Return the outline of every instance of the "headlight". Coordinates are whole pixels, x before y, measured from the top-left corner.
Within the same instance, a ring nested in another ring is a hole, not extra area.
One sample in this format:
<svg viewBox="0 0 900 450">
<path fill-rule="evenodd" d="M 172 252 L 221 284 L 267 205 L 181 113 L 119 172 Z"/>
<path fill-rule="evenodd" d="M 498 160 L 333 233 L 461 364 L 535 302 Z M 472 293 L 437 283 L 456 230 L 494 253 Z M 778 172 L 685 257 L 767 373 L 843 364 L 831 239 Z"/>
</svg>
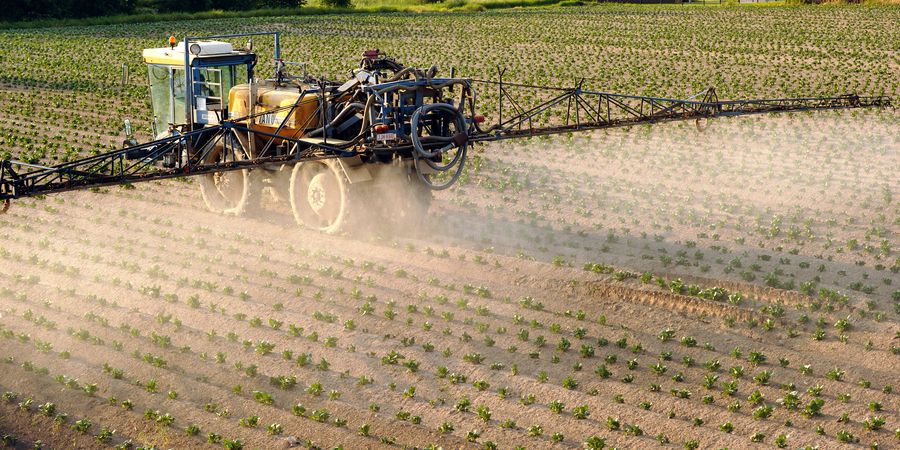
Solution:
<svg viewBox="0 0 900 450">
<path fill-rule="evenodd" d="M 200 44 L 196 43 L 192 43 L 194 44 L 191 44 L 189 49 L 190 53 L 196 56 L 200 54 L 202 49 L 201 48 Z"/>
</svg>

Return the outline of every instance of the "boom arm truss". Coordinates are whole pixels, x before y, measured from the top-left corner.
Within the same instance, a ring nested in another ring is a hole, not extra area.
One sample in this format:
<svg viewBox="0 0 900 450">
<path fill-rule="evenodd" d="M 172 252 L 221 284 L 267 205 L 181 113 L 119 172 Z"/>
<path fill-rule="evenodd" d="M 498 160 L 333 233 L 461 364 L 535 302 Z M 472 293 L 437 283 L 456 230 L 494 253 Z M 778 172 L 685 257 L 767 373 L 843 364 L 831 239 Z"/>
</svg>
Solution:
<svg viewBox="0 0 900 450">
<path fill-rule="evenodd" d="M 222 172 L 302 160 L 311 160 L 351 156 L 346 150 L 322 144 L 304 144 L 305 150 L 282 154 L 269 154 L 265 152 L 254 158 L 248 158 L 248 153 L 237 137 L 237 133 L 246 133 L 251 130 L 239 123 L 226 122 L 222 124 L 186 133 L 49 167 L 12 160 L 0 161 L 0 201 L 52 193 L 197 175 L 213 172 Z M 209 154 L 220 143 L 226 150 L 224 157 L 214 163 L 206 162 Z M 159 168 L 156 163 L 163 161 L 169 155 L 176 155 L 177 159 L 167 167 Z M 135 152 L 143 152 L 141 158 L 134 160 L 128 157 Z M 299 139 L 277 136 L 281 140 L 303 143 Z M 275 136 L 255 129 L 253 133 L 267 135 L 271 138 Z M 189 147 L 194 149 L 189 157 L 187 151 Z"/>
<path fill-rule="evenodd" d="M 477 80 L 473 82 L 495 87 L 498 91 L 499 103 L 498 123 L 472 137 L 477 141 L 487 141 L 554 134 L 678 120 L 698 120 L 717 117 L 780 112 L 880 107 L 891 107 L 891 98 L 886 96 L 861 97 L 855 94 L 827 97 L 789 98 L 750 100 L 719 101 L 714 88 L 709 88 L 687 99 L 676 99 L 616 94 L 583 89 L 583 80 L 571 88 L 551 88 L 531 85 L 502 82 L 502 72 L 500 81 Z M 512 89 L 551 92 L 557 94 L 532 106 L 525 106 L 511 93 Z M 540 118 L 548 115 L 555 115 L 560 123 L 549 125 L 534 125 Z M 512 109 L 511 117 L 504 117 L 504 113 Z"/>
<path fill-rule="evenodd" d="M 289 150 L 277 154 L 264 151 L 251 157 L 238 138 L 238 134 L 252 131 L 240 122 L 243 118 L 223 122 L 222 124 L 53 166 L 45 166 L 10 160 L 0 161 L 0 210 L 5 211 L 12 199 L 44 194 L 243 169 L 318 159 L 355 156 L 366 151 L 364 146 L 340 148 L 321 143 L 253 130 L 256 134 L 268 137 L 270 142 L 264 148 L 269 149 L 274 138 L 295 145 L 281 146 Z M 861 97 L 854 94 L 830 97 L 719 101 L 713 87 L 685 100 L 608 93 L 583 89 L 583 80 L 571 88 L 548 87 L 502 82 L 502 72 L 500 80 L 460 80 L 497 89 L 498 101 L 496 124 L 482 130 L 473 119 L 467 134 L 469 142 L 483 142 L 679 120 L 700 120 L 716 117 L 778 112 L 880 107 L 891 107 L 892 98 L 884 96 Z M 225 148 L 225 156 L 210 163 L 206 157 L 217 144 Z M 137 159 L 129 159 L 136 153 L 143 155 Z M 155 167 L 167 158 L 163 168 Z"/>
</svg>

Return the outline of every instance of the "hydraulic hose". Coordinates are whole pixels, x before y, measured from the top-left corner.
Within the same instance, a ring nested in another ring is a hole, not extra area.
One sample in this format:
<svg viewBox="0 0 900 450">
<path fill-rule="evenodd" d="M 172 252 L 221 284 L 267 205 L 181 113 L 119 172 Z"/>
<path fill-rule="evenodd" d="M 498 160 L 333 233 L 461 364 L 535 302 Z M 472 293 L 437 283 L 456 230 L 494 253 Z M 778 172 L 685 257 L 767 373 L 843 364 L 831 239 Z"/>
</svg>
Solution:
<svg viewBox="0 0 900 450">
<path fill-rule="evenodd" d="M 370 115 L 371 117 L 371 111 L 375 101 L 375 95 L 369 95 L 364 106 L 362 110 L 363 114 L 362 123 L 359 134 L 350 140 L 353 144 L 364 138 L 372 121 Z"/>
<path fill-rule="evenodd" d="M 410 121 L 411 129 L 410 135 L 414 149 L 413 154 L 414 163 L 418 177 L 426 186 L 433 190 L 442 190 L 451 187 L 459 178 L 464 167 L 468 145 L 466 131 L 466 121 L 462 112 L 446 103 L 434 103 L 425 105 L 416 110 L 413 114 Z M 456 123 L 457 135 L 450 139 L 448 145 L 436 151 L 425 150 L 422 140 L 424 139 L 419 134 L 419 124 L 423 114 L 427 114 L 433 111 L 441 111 L 451 115 Z M 420 162 L 423 158 L 430 168 L 438 172 L 447 172 L 456 168 L 450 180 L 443 184 L 435 184 L 424 175 L 420 169 Z M 442 157 L 444 153 L 451 150 L 455 145 L 457 149 L 456 156 L 448 163 L 443 165 L 433 162 L 432 158 Z M 463 138 L 457 138 L 461 133 Z"/>
<path fill-rule="evenodd" d="M 308 136 L 312 137 L 316 137 L 322 134 L 326 131 L 338 125 L 348 118 L 349 115 L 361 111 L 365 108 L 364 104 L 357 102 L 349 104 L 343 109 L 338 114 L 327 126 L 317 128 L 307 133 Z"/>
<path fill-rule="evenodd" d="M 338 114 L 338 118 L 346 111 L 353 109 L 354 110 L 362 111 L 362 122 L 360 132 L 354 137 L 349 140 L 347 144 L 337 145 L 341 148 L 347 148 L 351 147 L 365 137 L 371 122 L 371 117 L 370 117 L 372 105 L 374 105 L 375 97 L 376 96 L 370 95 L 365 104 L 354 102 Z M 320 134 L 322 129 L 318 129 L 314 130 L 310 133 L 317 132 L 316 136 Z M 337 116 L 328 127 L 336 125 Z"/>
<path fill-rule="evenodd" d="M 410 136 L 414 147 L 421 157 L 432 158 L 442 155 L 452 147 L 452 144 L 436 151 L 429 151 L 425 149 L 422 143 L 422 138 L 419 134 L 418 130 L 418 126 L 423 114 L 427 114 L 433 111 L 440 111 L 451 114 L 456 123 L 458 132 L 465 133 L 466 125 L 465 119 L 463 115 L 460 111 L 448 104 L 444 103 L 434 103 L 424 105 L 418 108 L 413 114 L 410 121 L 411 131 Z"/>
<path fill-rule="evenodd" d="M 404 77 L 413 71 L 413 68 L 407 67 L 396 73 L 383 82 L 386 82 L 384 83 L 397 81 Z"/>
</svg>

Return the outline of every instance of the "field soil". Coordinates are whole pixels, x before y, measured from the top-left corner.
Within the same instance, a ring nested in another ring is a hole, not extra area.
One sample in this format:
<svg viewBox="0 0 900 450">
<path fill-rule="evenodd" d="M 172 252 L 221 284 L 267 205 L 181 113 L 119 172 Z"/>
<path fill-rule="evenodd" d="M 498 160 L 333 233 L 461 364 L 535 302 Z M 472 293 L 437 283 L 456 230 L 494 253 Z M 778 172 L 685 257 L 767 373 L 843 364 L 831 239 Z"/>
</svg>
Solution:
<svg viewBox="0 0 900 450">
<path fill-rule="evenodd" d="M 716 120 L 702 133 L 691 124 L 670 124 L 479 147 L 458 187 L 437 193 L 425 225 L 389 231 L 373 223 L 334 237 L 296 227 L 287 206 L 267 199 L 260 214 L 227 218 L 205 211 L 197 183 L 185 179 L 62 194 L 16 202 L 0 220 L 0 393 L 0 432 L 13 448 L 31 448 L 37 439 L 47 448 L 103 448 L 129 445 L 162 448 L 282 448 L 291 444 L 344 449 L 440 446 L 444 448 L 602 448 L 681 448 L 862 447 L 895 448 L 900 425 L 898 315 L 900 213 L 896 169 L 900 164 L 896 112 L 826 113 Z"/>
</svg>

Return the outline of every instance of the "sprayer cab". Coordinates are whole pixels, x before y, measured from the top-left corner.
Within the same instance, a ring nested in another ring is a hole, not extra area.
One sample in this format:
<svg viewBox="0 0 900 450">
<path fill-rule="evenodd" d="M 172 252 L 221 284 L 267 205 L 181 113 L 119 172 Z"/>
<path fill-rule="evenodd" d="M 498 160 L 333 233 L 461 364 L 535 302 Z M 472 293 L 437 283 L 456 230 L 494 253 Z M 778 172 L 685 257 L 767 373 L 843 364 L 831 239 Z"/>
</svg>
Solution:
<svg viewBox="0 0 900 450">
<path fill-rule="evenodd" d="M 171 36 L 168 47 L 143 49 L 143 61 L 147 65 L 151 102 L 154 119 L 152 124 L 155 137 L 169 134 L 168 130 L 178 125 L 187 125 L 187 129 L 195 129 L 210 125 L 215 125 L 228 118 L 229 92 L 236 85 L 249 83 L 258 57 L 248 49 L 235 49 L 230 43 L 217 41 L 177 41 Z"/>
</svg>

